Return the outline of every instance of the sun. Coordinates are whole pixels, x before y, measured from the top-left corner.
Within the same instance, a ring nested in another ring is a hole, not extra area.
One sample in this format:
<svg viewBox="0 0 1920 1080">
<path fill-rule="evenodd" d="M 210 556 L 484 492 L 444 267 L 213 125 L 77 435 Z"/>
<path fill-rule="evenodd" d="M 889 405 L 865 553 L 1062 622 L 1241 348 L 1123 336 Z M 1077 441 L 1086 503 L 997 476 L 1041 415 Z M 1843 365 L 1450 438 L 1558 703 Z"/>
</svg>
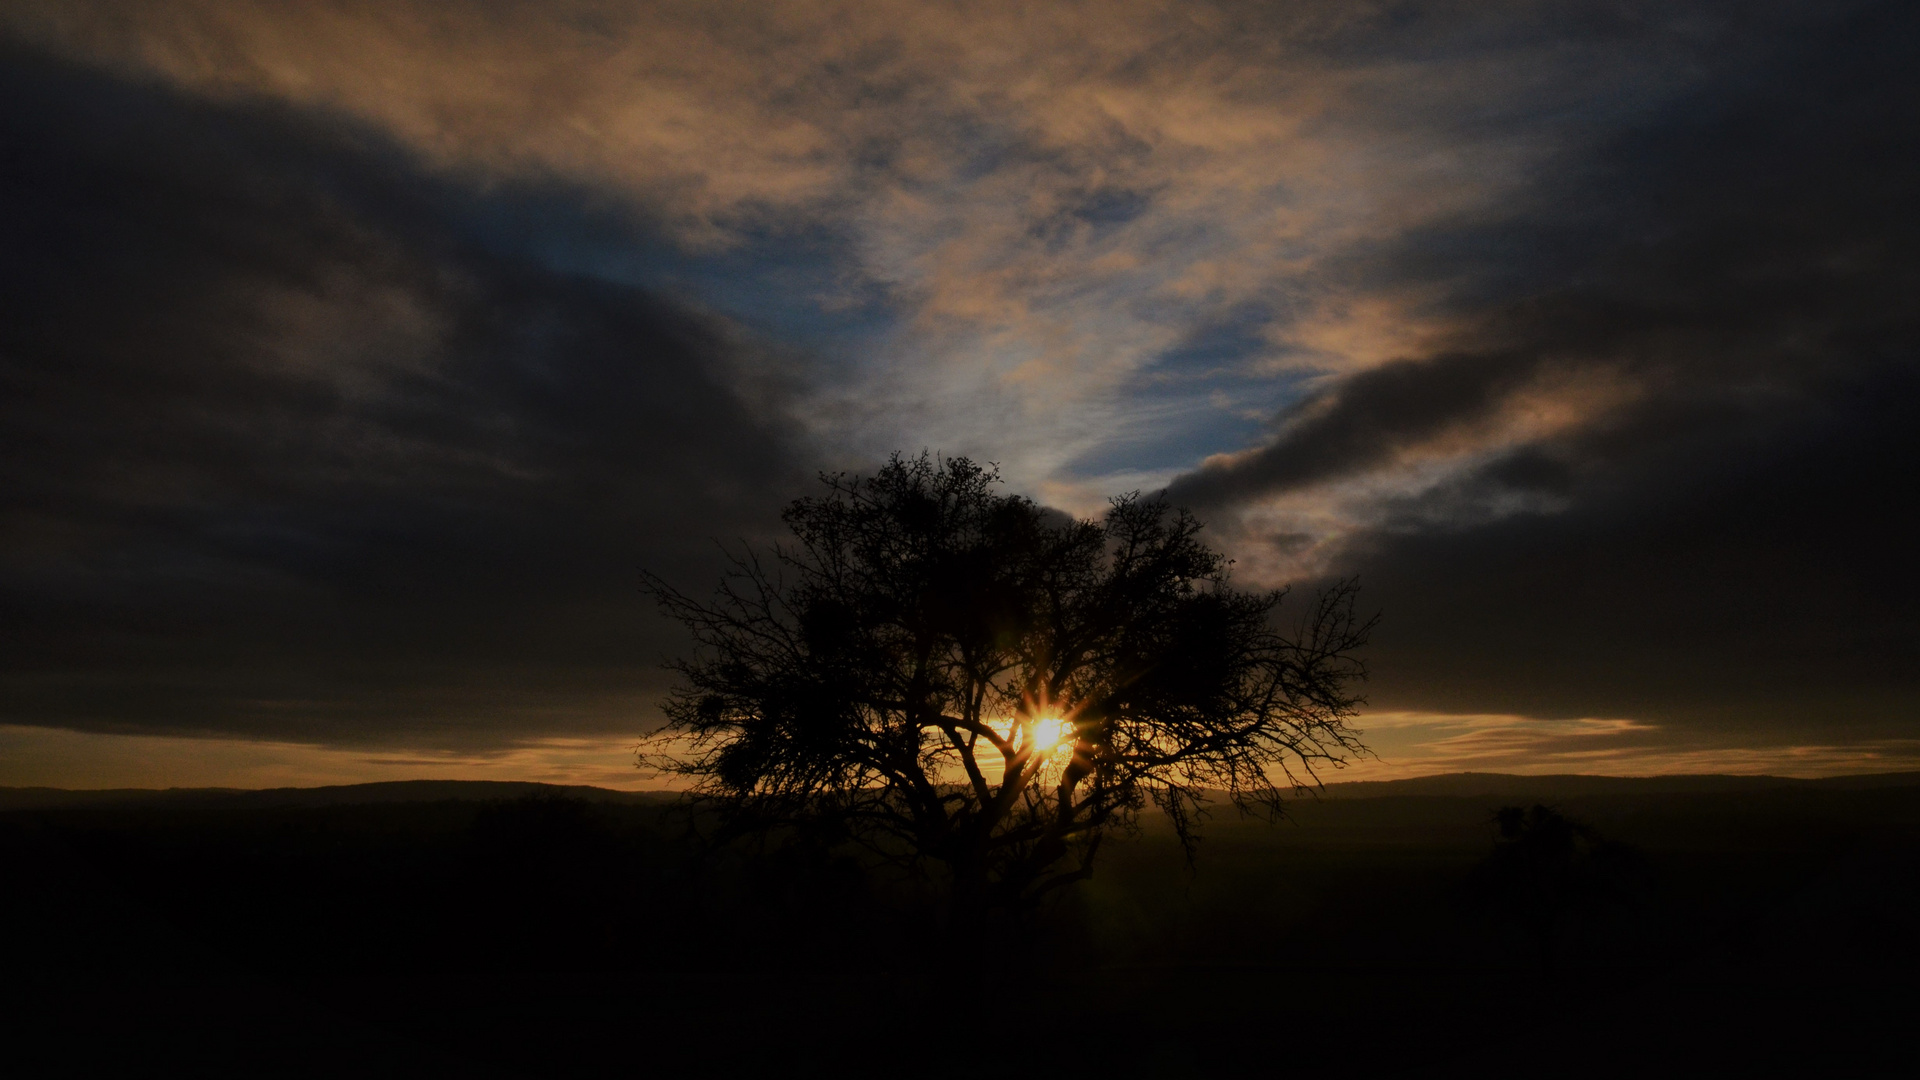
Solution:
<svg viewBox="0 0 1920 1080">
<path fill-rule="evenodd" d="M 1035 752 L 1043 754 L 1051 752 L 1062 744 L 1071 740 L 1074 735 L 1074 727 L 1070 721 L 1057 718 L 1042 718 L 1034 721 L 1030 736 Z"/>
<path fill-rule="evenodd" d="M 1024 734 L 1025 744 L 1030 752 L 1044 757 L 1049 755 L 1062 746 L 1073 743 L 1077 732 L 1072 721 L 1053 717 L 1042 717 L 1031 721 Z M 1017 719 L 1008 719 L 995 722 L 993 726 L 1003 737 L 1017 742 L 1021 737 L 1021 722 Z"/>
</svg>

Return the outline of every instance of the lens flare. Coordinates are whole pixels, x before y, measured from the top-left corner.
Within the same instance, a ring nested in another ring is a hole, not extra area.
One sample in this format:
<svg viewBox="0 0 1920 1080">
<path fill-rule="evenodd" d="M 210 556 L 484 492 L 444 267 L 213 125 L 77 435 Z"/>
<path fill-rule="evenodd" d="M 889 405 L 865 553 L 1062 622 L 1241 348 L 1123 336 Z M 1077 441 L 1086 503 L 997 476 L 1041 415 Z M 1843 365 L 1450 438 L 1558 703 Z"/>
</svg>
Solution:
<svg viewBox="0 0 1920 1080">
<path fill-rule="evenodd" d="M 1042 718 L 1034 722 L 1030 738 L 1035 751 L 1039 753 L 1047 753 L 1072 740 L 1074 733 L 1073 725 L 1068 721 L 1056 718 Z"/>
</svg>

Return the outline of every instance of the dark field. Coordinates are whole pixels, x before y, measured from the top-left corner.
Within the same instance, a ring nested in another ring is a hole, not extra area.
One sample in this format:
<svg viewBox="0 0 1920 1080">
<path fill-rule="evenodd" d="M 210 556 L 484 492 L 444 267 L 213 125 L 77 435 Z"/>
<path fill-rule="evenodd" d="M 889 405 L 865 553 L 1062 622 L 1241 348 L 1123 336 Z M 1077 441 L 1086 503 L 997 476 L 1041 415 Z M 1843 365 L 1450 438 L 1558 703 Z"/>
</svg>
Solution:
<svg viewBox="0 0 1920 1080">
<path fill-rule="evenodd" d="M 1507 1075 L 1806 1067 L 1853 1074 L 1909 1047 L 1920 944 L 1920 775 L 1828 781 L 1467 777 L 1336 787 L 1277 826 L 1216 817 L 1193 871 L 1160 828 L 1106 850 L 1097 879 L 1023 929 L 955 942 L 911 891 L 874 884 L 852 862 L 805 851 L 699 856 L 653 797 L 508 785 L 429 783 L 278 792 L 77 793 L 0 790 L 0 852 L 5 868 L 7 1058 L 27 1074 L 175 1069 L 270 1074 L 982 1075 L 1031 1072 L 1179 1076 L 1462 1071 Z M 1604 892 L 1558 908 L 1489 881 L 1495 808 L 1546 802 L 1619 847 Z"/>
</svg>

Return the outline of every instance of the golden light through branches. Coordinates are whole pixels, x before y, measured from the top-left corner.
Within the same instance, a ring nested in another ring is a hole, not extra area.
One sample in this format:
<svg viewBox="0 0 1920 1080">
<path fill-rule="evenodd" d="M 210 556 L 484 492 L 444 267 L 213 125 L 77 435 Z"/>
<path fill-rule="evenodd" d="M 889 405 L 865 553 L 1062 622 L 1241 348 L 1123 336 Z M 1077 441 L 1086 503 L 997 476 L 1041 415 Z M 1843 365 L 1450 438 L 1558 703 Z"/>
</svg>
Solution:
<svg viewBox="0 0 1920 1080">
<path fill-rule="evenodd" d="M 1016 746 L 1024 745 L 1036 755 L 1043 757 L 1072 742 L 1075 732 L 1074 723 L 1069 720 L 1051 716 L 1027 719 L 1010 718 L 991 725 Z"/>
</svg>

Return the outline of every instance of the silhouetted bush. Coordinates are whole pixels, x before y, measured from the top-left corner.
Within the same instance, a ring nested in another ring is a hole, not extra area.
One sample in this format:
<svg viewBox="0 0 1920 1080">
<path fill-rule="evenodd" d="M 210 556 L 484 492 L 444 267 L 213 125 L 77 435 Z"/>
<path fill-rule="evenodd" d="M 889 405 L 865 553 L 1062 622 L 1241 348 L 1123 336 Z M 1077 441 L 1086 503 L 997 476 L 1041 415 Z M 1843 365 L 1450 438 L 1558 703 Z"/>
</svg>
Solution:
<svg viewBox="0 0 1920 1080">
<path fill-rule="evenodd" d="M 1484 913 L 1499 923 L 1521 930 L 1531 941 L 1542 970 L 1550 972 L 1557 966 L 1560 938 L 1570 919 L 1630 906 L 1642 896 L 1647 869 L 1639 855 L 1623 845 L 1605 840 L 1593 828 L 1543 804 L 1529 807 L 1507 806 L 1493 812 L 1496 837 L 1492 853 L 1474 874 L 1473 891 Z"/>
</svg>

